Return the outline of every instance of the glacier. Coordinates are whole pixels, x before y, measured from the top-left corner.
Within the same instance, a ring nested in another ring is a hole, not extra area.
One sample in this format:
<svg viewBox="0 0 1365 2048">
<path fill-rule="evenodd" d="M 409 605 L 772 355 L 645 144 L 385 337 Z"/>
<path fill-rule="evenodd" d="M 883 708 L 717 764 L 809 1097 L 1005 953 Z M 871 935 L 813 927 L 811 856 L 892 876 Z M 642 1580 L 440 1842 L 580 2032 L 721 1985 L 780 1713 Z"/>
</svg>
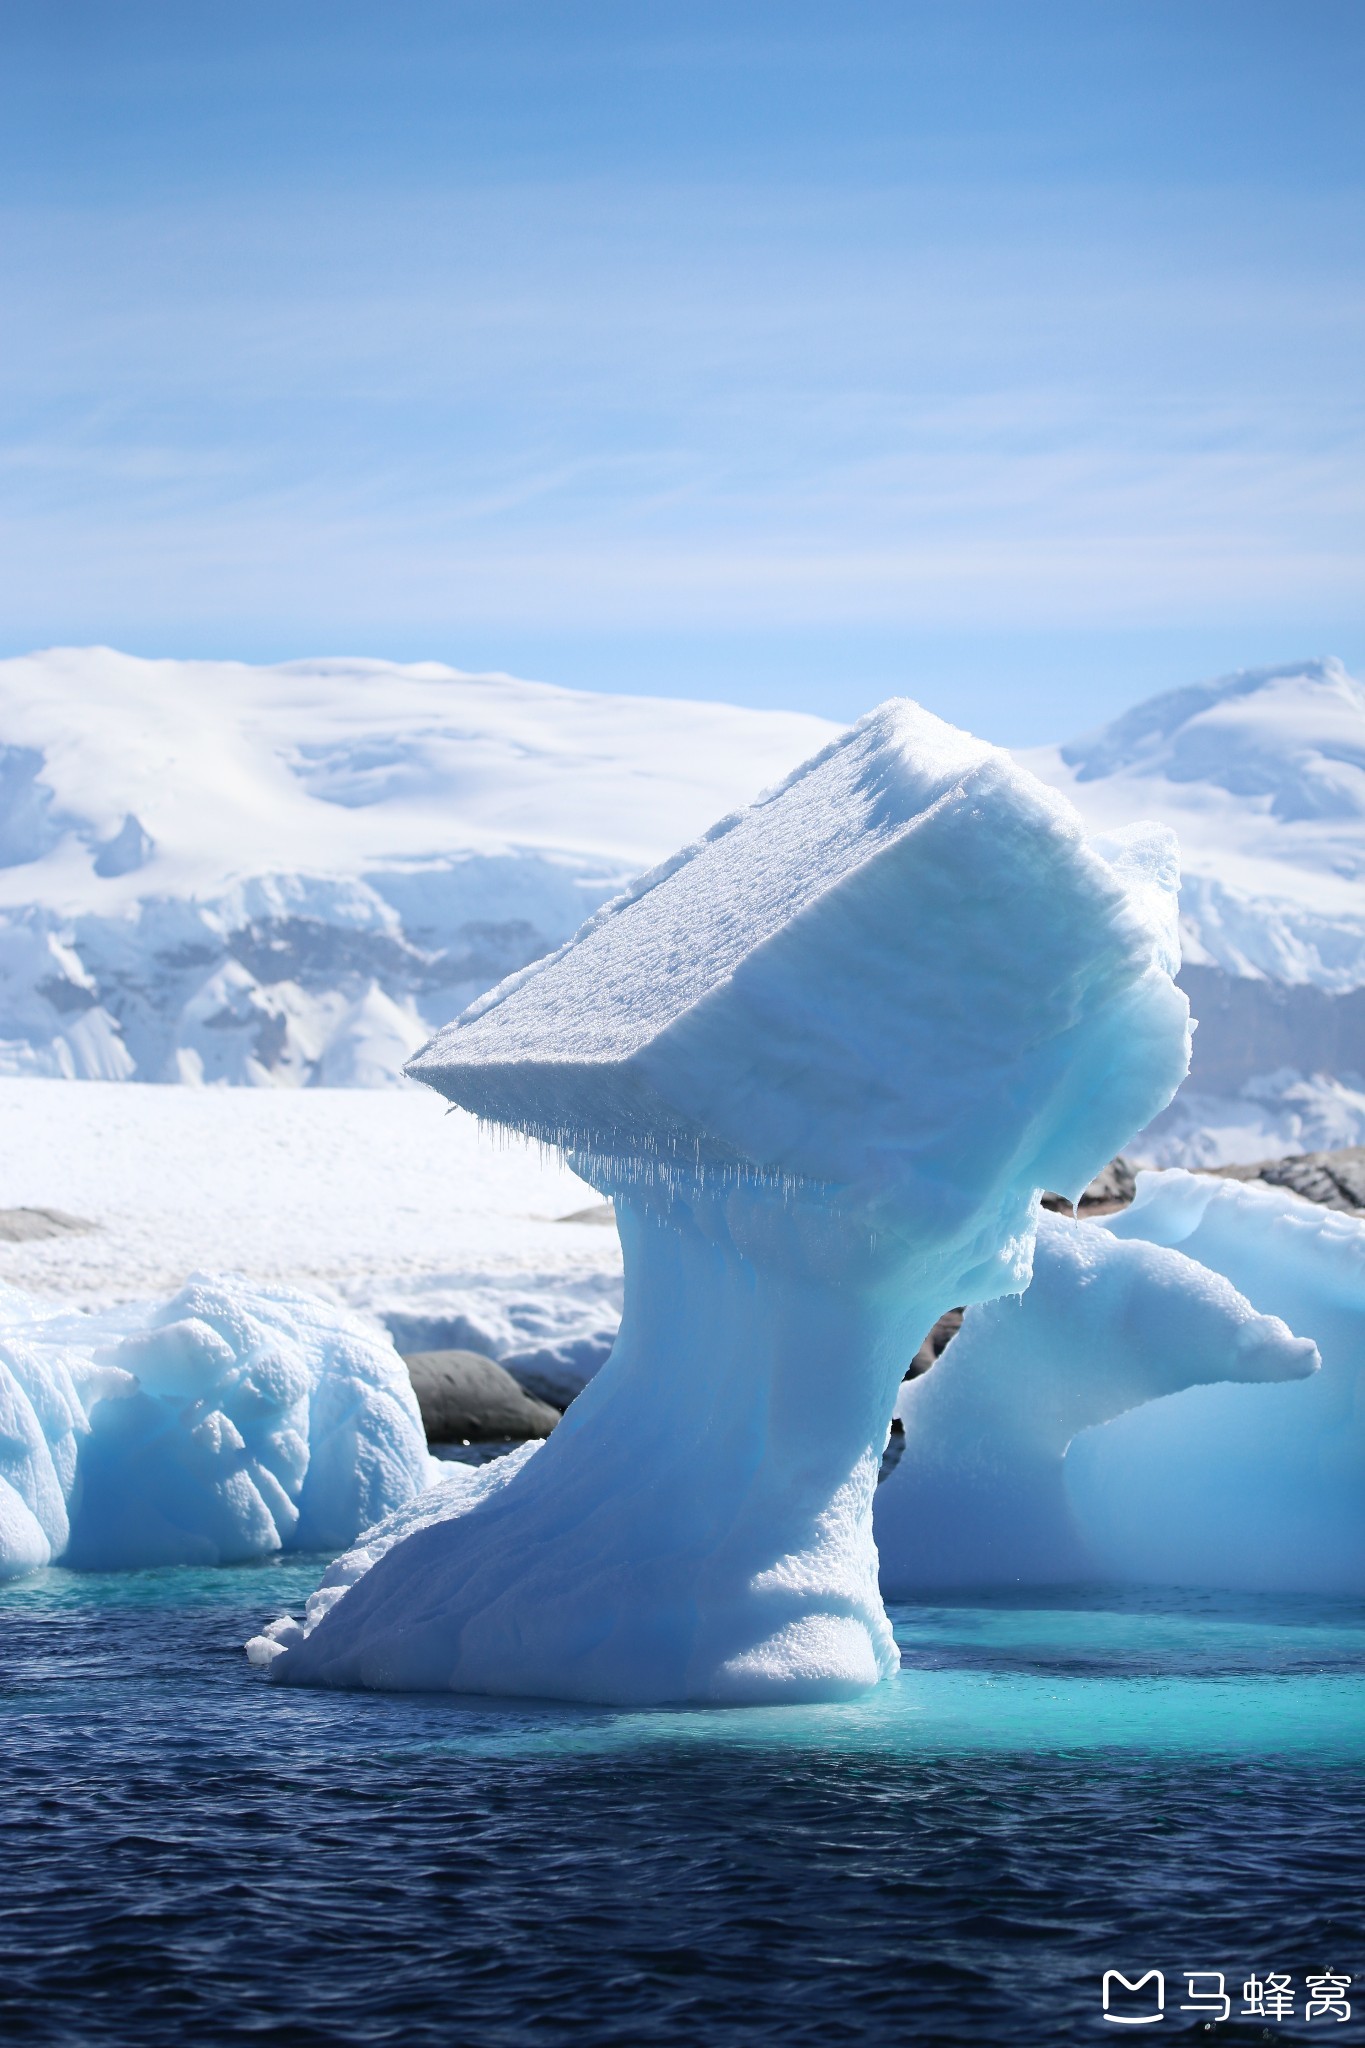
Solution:
<svg viewBox="0 0 1365 2048">
<path fill-rule="evenodd" d="M 1024 1294 L 972 1308 L 932 1369 L 903 1385 L 895 1409 L 904 1431 L 903 1453 L 876 1495 L 874 1523 L 883 1592 L 889 1597 L 1012 1584 L 1072 1585 L 1112 1576 L 1094 1549 L 1092 1514 L 1076 1512 L 1070 1488 L 1073 1461 L 1087 1443 L 1119 1442 L 1100 1426 L 1152 1402 L 1151 1414 L 1173 1405 L 1161 1398 L 1210 1382 L 1283 1383 L 1318 1373 L 1319 1351 L 1276 1316 L 1260 1314 L 1229 1280 L 1183 1252 L 1105 1227 L 1047 1214 L 1040 1217 L 1032 1279 Z M 1204 1444 L 1205 1482 L 1220 1499 L 1226 1485 L 1226 1453 Z M 1104 1460 L 1105 1483 L 1131 1494 L 1135 1480 L 1121 1450 Z M 1185 1532 L 1180 1526 L 1167 1537 L 1169 1551 L 1184 1551 Z M 1143 1516 L 1170 1511 L 1146 1493 Z M 1241 1384 L 1215 1391 L 1241 1399 Z"/>
<path fill-rule="evenodd" d="M 82 1314 L 0 1285 L 0 1578 L 59 1562 L 77 1569 L 133 1569 L 155 1565 L 230 1563 L 287 1550 L 329 1550 L 348 1543 L 431 1485 L 436 1474 L 406 1370 L 394 1349 L 348 1312 L 297 1291 L 196 1275 L 167 1302 Z"/>
<path fill-rule="evenodd" d="M 569 1150 L 577 1172 L 614 1201 L 625 1261 L 625 1307 L 615 1349 L 546 1443 L 407 1510 L 336 1569 L 302 1623 L 285 1619 L 252 1646 L 280 1682 L 553 1696 L 619 1703 L 844 1699 L 871 1687 L 899 1661 L 877 1584 L 872 1495 L 902 1372 L 942 1310 L 1026 1286 L 1042 1189 L 1079 1190 L 1176 1091 L 1189 1061 L 1188 1005 L 1174 985 L 1177 872 L 1171 835 L 1150 829 L 1091 844 L 1070 807 L 1002 754 L 905 702 L 889 703 L 815 756 L 775 790 L 633 884 L 558 953 L 512 977 L 434 1040 L 409 1070 L 481 1117 Z"/>
</svg>

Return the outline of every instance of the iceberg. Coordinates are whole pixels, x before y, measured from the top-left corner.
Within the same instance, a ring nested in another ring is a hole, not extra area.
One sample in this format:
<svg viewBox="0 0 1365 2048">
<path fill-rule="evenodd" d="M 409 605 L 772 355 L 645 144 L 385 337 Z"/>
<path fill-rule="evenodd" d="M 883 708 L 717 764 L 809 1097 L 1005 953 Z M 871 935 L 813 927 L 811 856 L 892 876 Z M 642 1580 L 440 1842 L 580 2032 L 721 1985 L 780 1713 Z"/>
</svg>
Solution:
<svg viewBox="0 0 1365 2048">
<path fill-rule="evenodd" d="M 1102 1575 L 1111 1579 L 1264 1591 L 1359 1595 L 1365 1591 L 1365 1219 L 1316 1206 L 1286 1190 L 1175 1171 L 1140 1173 L 1134 1203 L 1104 1226 L 1130 1250 L 1143 1243 L 1171 1247 L 1231 1281 L 1257 1309 L 1280 1317 L 1318 1347 L 1322 1370 L 1301 1385 L 1195 1386 L 1078 1436 L 1066 1459 L 1067 1495 Z"/>
<path fill-rule="evenodd" d="M 903 1453 L 877 1494 L 874 1523 L 883 1592 L 891 1598 L 966 1586 L 1085 1583 L 1114 1576 L 1094 1547 L 1095 1514 L 1072 1505 L 1072 1460 L 1086 1448 L 1123 1442 L 1113 1417 L 1157 1416 L 1179 1405 L 1168 1398 L 1194 1386 L 1234 1409 L 1251 1389 L 1238 1383 L 1290 1382 L 1318 1372 L 1319 1351 L 1276 1316 L 1260 1314 L 1229 1280 L 1181 1251 L 1046 1213 L 1040 1218 L 1031 1285 L 1023 1295 L 971 1308 L 935 1366 L 903 1387 L 895 1408 L 904 1430 Z M 1111 1487 L 1128 1503 L 1140 1497 L 1143 1522 L 1160 1525 L 1167 1554 L 1179 1554 L 1187 1539 L 1183 1525 L 1169 1527 L 1170 1495 L 1133 1474 L 1122 1454 L 1103 1456 L 1103 1479 L 1089 1490 L 1100 1501 Z M 1224 1452 L 1205 1444 L 1203 1482 L 1225 1471 Z M 1275 1385 L 1276 1395 L 1302 1398 L 1309 1388 Z"/>
<path fill-rule="evenodd" d="M 1172 1096 L 1189 1064 L 1188 1005 L 1174 985 L 1177 870 L 1172 836 L 1144 828 L 1092 845 L 1072 808 L 1000 753 L 906 702 L 891 702 L 615 899 L 558 952 L 510 977 L 438 1035 L 408 1070 L 478 1116 L 569 1152 L 576 1171 L 614 1201 L 625 1261 L 624 1318 L 612 1353 L 547 1441 L 489 1477 L 422 1500 L 344 1562 L 305 1616 L 260 1637 L 252 1652 L 280 1682 L 551 1696 L 606 1702 L 840 1700 L 864 1691 L 899 1664 L 877 1582 L 872 1496 L 902 1373 L 942 1311 L 1026 1285 L 1042 1188 L 1075 1193 Z"/>
<path fill-rule="evenodd" d="M 123 1307 L 92 1316 L 56 1309 L 14 1289 L 0 1286 L 0 1578 L 59 1562 L 86 1570 L 235 1562 L 284 1550 L 333 1550 L 383 1519 L 433 1482 L 433 1468 L 409 1378 L 393 1347 L 345 1311 L 301 1293 L 197 1276 L 160 1308 Z"/>
</svg>

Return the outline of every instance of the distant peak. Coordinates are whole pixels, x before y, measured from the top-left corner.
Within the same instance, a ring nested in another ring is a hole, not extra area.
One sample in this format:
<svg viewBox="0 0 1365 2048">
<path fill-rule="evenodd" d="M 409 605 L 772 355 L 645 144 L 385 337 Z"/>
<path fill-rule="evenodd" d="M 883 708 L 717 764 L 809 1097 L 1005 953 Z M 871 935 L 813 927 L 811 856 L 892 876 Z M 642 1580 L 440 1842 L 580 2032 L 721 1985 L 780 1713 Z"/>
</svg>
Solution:
<svg viewBox="0 0 1365 2048">
<path fill-rule="evenodd" d="M 97 844 L 94 850 L 94 873 L 103 878 L 116 878 L 137 871 L 148 863 L 155 851 L 155 841 L 134 813 L 126 815 L 120 830 L 110 838 Z"/>
<path fill-rule="evenodd" d="M 1207 782 L 1240 796 L 1269 799 L 1271 813 L 1285 820 L 1361 813 L 1365 808 L 1365 690 L 1333 656 L 1246 670 L 1150 698 L 1100 730 L 1062 746 L 1061 757 L 1081 783 L 1124 774 L 1184 783 Z"/>
</svg>

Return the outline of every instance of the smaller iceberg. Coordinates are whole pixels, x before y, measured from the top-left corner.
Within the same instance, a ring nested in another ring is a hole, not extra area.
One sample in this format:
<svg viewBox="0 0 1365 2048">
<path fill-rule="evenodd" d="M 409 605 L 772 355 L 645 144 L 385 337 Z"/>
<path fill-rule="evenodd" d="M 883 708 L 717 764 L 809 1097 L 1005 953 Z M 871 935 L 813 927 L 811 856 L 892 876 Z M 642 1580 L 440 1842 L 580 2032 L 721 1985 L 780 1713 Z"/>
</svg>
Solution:
<svg viewBox="0 0 1365 2048">
<path fill-rule="evenodd" d="M 1276 1316 L 1260 1314 L 1229 1280 L 1179 1251 L 1137 1239 L 1121 1240 L 1103 1225 L 1040 1216 L 1031 1285 L 1022 1295 L 971 1308 L 933 1369 L 903 1386 L 895 1410 L 904 1428 L 904 1451 L 876 1497 L 874 1522 L 883 1591 L 891 1598 L 951 1587 L 1086 1582 L 1111 1576 L 1094 1546 L 1092 1515 L 1073 1506 L 1070 1463 L 1082 1446 L 1110 1443 L 1115 1418 L 1157 1417 L 1177 1406 L 1168 1397 L 1196 1386 L 1233 1408 L 1254 1388 L 1206 1382 L 1266 1383 L 1300 1380 L 1317 1372 L 1318 1351 Z M 1144 1491 L 1118 1456 L 1106 1458 L 1104 1485 L 1118 1485 L 1125 1501 Z M 1309 1388 L 1275 1386 L 1275 1395 L 1301 1398 Z M 1168 1512 L 1148 1491 L 1142 1514 Z M 1178 1527 L 1168 1540 L 1178 1550 L 1186 1538 Z"/>
<path fill-rule="evenodd" d="M 92 1317 L 57 1309 L 0 1286 L 0 1578 L 58 1563 L 89 1570 L 235 1562 L 284 1550 L 336 1550 L 431 1485 L 434 1474 L 409 1376 L 392 1345 L 345 1311 L 300 1293 L 196 1276 L 164 1307 L 122 1308 Z"/>
<path fill-rule="evenodd" d="M 1105 1225 L 1126 1249 L 1167 1245 L 1230 1281 L 1258 1310 L 1281 1318 L 1318 1347 L 1322 1371 L 1300 1385 L 1198 1385 L 1078 1436 L 1066 1459 L 1067 1493 L 1100 1575 L 1113 1580 L 1321 1594 L 1365 1594 L 1365 1220 L 1316 1206 L 1287 1191 L 1179 1171 L 1139 1174 L 1135 1202 Z"/>
</svg>

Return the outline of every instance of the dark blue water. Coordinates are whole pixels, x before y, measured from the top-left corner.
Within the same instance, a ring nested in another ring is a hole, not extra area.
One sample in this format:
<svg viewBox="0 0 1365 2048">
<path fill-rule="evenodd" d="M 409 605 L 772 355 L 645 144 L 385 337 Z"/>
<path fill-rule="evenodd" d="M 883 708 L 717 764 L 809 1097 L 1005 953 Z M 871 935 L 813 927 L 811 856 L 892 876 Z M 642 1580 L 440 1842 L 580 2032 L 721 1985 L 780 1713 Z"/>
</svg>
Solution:
<svg viewBox="0 0 1365 2048">
<path fill-rule="evenodd" d="M 1213 2035 L 1227 2042 L 1365 2039 L 1365 1612 L 1358 1607 L 1196 1600 L 990 1604 L 898 1613 L 907 1666 L 900 1679 L 854 1708 L 635 1714 L 431 1699 L 312 1695 L 266 1686 L 238 1645 L 315 1582 L 315 1565 L 217 1572 L 163 1572 L 99 1579 L 52 1572 L 0 1591 L 0 2042 L 65 2043 L 621 2044 L 1057 2042 L 1205 2037 L 1205 2018 L 1178 2012 L 1188 1970 L 1224 1972 L 1237 2009 L 1244 1980 L 1276 1971 L 1294 1980 L 1295 2019 L 1234 2018 Z M 1100 2019 L 1100 1978 L 1105 1968 L 1166 1972 L 1167 2017 L 1135 2032 Z M 1355 1977 L 1352 2021 L 1303 2020 L 1305 1976 L 1330 1970 Z"/>
</svg>

